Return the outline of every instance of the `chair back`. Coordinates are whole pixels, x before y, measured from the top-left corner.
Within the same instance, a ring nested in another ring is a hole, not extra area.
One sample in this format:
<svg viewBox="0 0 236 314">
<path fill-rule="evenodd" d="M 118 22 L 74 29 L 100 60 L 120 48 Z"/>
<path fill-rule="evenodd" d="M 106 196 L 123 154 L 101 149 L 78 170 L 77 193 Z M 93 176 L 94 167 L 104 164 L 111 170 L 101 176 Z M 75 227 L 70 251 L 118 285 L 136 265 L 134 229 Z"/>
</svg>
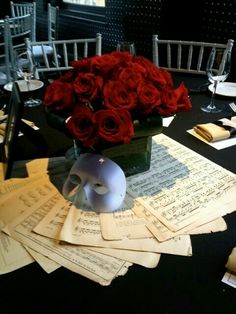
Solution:
<svg viewBox="0 0 236 314">
<path fill-rule="evenodd" d="M 26 45 L 29 51 L 29 57 L 32 67 L 36 67 L 35 73 L 35 77 L 39 78 L 40 74 L 47 72 L 56 72 L 68 70 L 72 68 L 71 61 L 96 55 L 101 55 L 102 45 L 102 36 L 98 33 L 95 38 L 79 39 L 73 39 L 61 40 L 49 41 L 33 42 L 29 40 L 31 39 L 26 38 Z M 43 60 L 38 63 L 34 60 L 34 56 L 32 52 L 34 51 L 34 47 L 40 47 L 43 53 Z M 53 48 L 53 53 L 47 54 L 45 49 L 48 45 Z"/>
<path fill-rule="evenodd" d="M 199 42 L 191 41 L 172 40 L 160 39 L 159 40 L 158 35 L 153 35 L 152 39 L 153 47 L 153 63 L 157 66 L 165 69 L 169 71 L 187 73 L 206 75 L 206 66 L 208 58 L 212 48 L 223 48 L 231 52 L 233 46 L 234 40 L 230 39 L 224 44 L 220 43 Z"/>
<path fill-rule="evenodd" d="M 26 15 L 31 14 L 32 16 L 33 21 L 32 28 L 32 40 L 36 40 L 36 2 L 21 2 L 16 3 L 12 1 L 10 1 L 10 5 L 11 17 L 17 17 Z"/>
<path fill-rule="evenodd" d="M 56 40 L 58 39 L 59 21 L 59 7 L 57 6 L 55 7 L 50 5 L 52 4 L 48 3 L 48 39 L 49 41 Z"/>
<path fill-rule="evenodd" d="M 13 67 L 15 63 L 15 50 L 21 48 L 25 47 L 25 38 L 30 38 L 32 41 L 32 28 L 33 18 L 31 14 L 28 15 L 10 18 L 11 17 L 6 17 L 4 21 L 4 32 L 5 54 L 5 58 L 6 68 L 7 80 L 8 82 L 12 80 L 10 71 Z M 16 81 L 17 77 L 14 75 L 14 71 L 12 71 L 13 77 Z"/>
</svg>

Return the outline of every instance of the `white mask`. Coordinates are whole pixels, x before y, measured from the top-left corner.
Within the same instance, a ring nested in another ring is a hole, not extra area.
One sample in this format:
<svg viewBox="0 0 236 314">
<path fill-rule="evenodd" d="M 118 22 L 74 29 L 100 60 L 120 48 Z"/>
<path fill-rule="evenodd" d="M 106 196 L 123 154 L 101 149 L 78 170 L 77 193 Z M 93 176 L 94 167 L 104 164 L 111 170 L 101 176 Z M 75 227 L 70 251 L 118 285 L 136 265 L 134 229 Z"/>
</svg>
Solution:
<svg viewBox="0 0 236 314">
<path fill-rule="evenodd" d="M 86 200 L 90 208 L 86 208 L 86 209 L 98 212 L 112 212 L 118 209 L 121 205 L 125 197 L 126 191 L 126 179 L 123 171 L 117 164 L 105 156 L 87 153 L 85 154 L 81 154 L 72 167 L 68 176 L 64 184 L 62 192 L 65 198 L 73 202 L 75 206 L 84 209 Z"/>
</svg>

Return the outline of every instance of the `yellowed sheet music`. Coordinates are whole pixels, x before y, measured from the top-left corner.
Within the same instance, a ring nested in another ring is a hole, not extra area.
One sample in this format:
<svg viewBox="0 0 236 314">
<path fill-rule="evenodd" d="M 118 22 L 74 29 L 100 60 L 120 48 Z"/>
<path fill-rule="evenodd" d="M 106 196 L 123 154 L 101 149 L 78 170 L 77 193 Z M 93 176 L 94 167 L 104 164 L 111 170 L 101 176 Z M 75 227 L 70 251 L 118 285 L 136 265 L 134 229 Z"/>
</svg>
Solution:
<svg viewBox="0 0 236 314">
<path fill-rule="evenodd" d="M 3 181 L 0 185 L 0 204 L 4 202 L 8 197 L 13 198 L 14 196 L 14 194 L 12 194 L 16 191 L 19 191 L 20 188 L 24 188 L 26 184 L 32 184 L 33 182 L 42 178 L 42 174 L 39 174 L 31 177 L 21 178 L 13 178 Z"/>
<path fill-rule="evenodd" d="M 30 183 L 23 186 L 17 191 L 14 186 L 12 189 L 15 189 L 15 193 L 10 195 L 12 196 L 7 198 L 2 202 L 0 204 L 0 218 L 5 226 L 9 223 L 15 218 L 25 211 L 30 208 L 34 208 L 44 203 L 47 198 L 58 193 L 57 189 L 51 184 L 49 180 L 47 175 L 43 175 L 38 177 L 34 177 L 33 182 L 31 179 Z"/>
<path fill-rule="evenodd" d="M 127 190 L 130 195 L 135 198 L 148 210 L 160 220 L 160 222 L 173 232 L 178 231 L 195 223 L 194 227 L 198 227 L 198 220 L 202 226 L 202 221 L 207 217 L 208 222 L 220 217 L 236 209 L 236 205 L 230 206 L 235 203 L 236 195 L 236 175 L 230 172 L 207 159 L 168 137 L 163 134 L 160 134 L 153 137 L 152 163 L 149 171 L 133 176 L 127 178 Z"/>
<path fill-rule="evenodd" d="M 130 209 L 126 209 L 128 210 L 113 212 L 115 213 L 100 213 L 99 217 L 100 221 L 102 236 L 105 240 L 117 240 L 121 239 L 125 237 L 132 239 L 145 238 L 152 237 L 151 232 L 147 229 L 146 225 L 146 221 L 144 218 L 140 218 Z"/>
<path fill-rule="evenodd" d="M 41 159 L 37 159 L 27 162 L 26 167 L 27 171 L 29 176 L 40 173 L 47 173 L 48 164 L 49 160 L 48 158 L 39 158 Z"/>
<path fill-rule="evenodd" d="M 45 236 L 58 240 L 62 228 L 65 222 L 68 212 L 71 207 L 71 203 L 67 201 L 63 200 L 57 204 L 48 214 L 34 229 L 34 231 Z M 151 252 L 145 252 L 116 249 L 110 249 L 102 247 L 98 248 L 98 247 L 89 246 L 90 249 L 97 252 L 125 260 L 129 262 L 139 264 L 143 266 L 151 268 L 155 267 L 158 263 L 160 258 L 160 254 Z M 97 228 L 100 222 L 98 218 L 100 216 L 96 213 L 88 212 L 85 214 L 85 218 L 84 222 L 86 226 L 91 225 L 94 230 L 93 231 L 90 229 L 92 233 L 92 237 L 96 240 L 95 231 L 98 230 L 100 235 L 100 228 Z M 151 235 L 149 231 L 149 236 Z M 94 243 L 97 245 L 97 242 Z"/>
<path fill-rule="evenodd" d="M 1 231 L 1 228 L 5 225 L 0 220 L 0 274 L 4 274 L 15 270 L 32 263 L 34 260 L 31 256 L 19 242 L 13 239 Z"/>
<path fill-rule="evenodd" d="M 25 248 L 29 253 L 35 260 L 43 269 L 45 272 L 50 273 L 51 273 L 61 267 L 61 265 L 52 260 L 45 256 L 41 254 L 29 247 L 25 246 Z"/>
<path fill-rule="evenodd" d="M 192 254 L 190 237 L 186 235 L 177 237 L 163 243 L 158 242 L 154 237 L 137 239 L 130 239 L 125 237 L 120 240 L 111 241 L 103 239 L 100 225 L 99 214 L 91 211 L 83 211 L 77 208 L 73 205 L 64 206 L 54 206 L 48 214 L 34 229 L 34 231 L 40 234 L 54 239 L 58 239 L 58 234 L 60 231 L 60 240 L 79 245 L 92 246 L 108 248 L 112 248 L 143 251 L 161 253 L 165 253 L 181 255 L 190 255 Z"/>
<path fill-rule="evenodd" d="M 164 224 L 161 223 L 159 219 L 155 216 L 153 214 L 137 201 L 136 202 L 132 209 L 138 217 L 143 217 L 146 221 L 146 226 L 159 241 L 165 241 L 174 237 L 178 235 L 187 234 L 201 234 L 206 233 L 223 231 L 227 229 L 227 225 L 222 217 L 216 219 L 213 218 L 219 216 L 218 211 L 209 217 L 207 215 L 200 220 L 200 219 L 196 222 L 176 232 L 173 232 L 167 228 Z M 209 219 L 214 219 L 213 222 Z"/>
<path fill-rule="evenodd" d="M 47 196 L 50 191 L 47 185 L 48 178 L 47 175 L 37 175 L 25 178 L 15 178 L 4 181 L 0 190 L 1 195 L 0 210 L 0 215 L 2 222 L 2 228 L 8 235 L 1 232 L 1 239 L 0 254 L 5 262 L 1 267 L 2 271 L 12 271 L 33 262 L 36 259 L 46 271 L 55 267 L 55 263 L 47 260 L 43 257 L 39 256 L 39 254 L 34 256 L 27 251 L 23 245 L 9 236 L 10 233 L 8 228 L 8 224 L 21 213 L 23 213 L 29 207 L 33 206 L 39 202 L 43 202 L 44 197 Z M 57 193 L 57 190 L 50 183 L 52 193 Z"/>
<path fill-rule="evenodd" d="M 31 185 L 24 189 L 24 193 L 19 193 L 17 196 L 17 202 L 13 200 L 9 200 L 4 204 L 5 208 L 9 208 L 13 203 L 18 214 L 8 225 L 12 237 L 16 240 L 36 251 L 48 257 L 63 266 L 103 285 L 109 285 L 114 278 L 119 275 L 127 273 L 128 267 L 133 264 L 126 261 L 85 249 L 78 246 L 68 245 L 61 245 L 56 241 L 37 234 L 32 231 L 34 228 L 44 217 L 51 209 L 55 205 L 59 202 L 64 199 L 51 183 L 49 179 L 38 186 Z"/>
<path fill-rule="evenodd" d="M 93 251 L 99 252 L 107 255 L 126 260 L 126 261 L 146 267 L 147 268 L 155 268 L 158 264 L 161 256 L 162 255 L 158 253 L 139 251 L 124 250 L 118 249 L 103 248 L 93 247 L 86 247 Z"/>
</svg>

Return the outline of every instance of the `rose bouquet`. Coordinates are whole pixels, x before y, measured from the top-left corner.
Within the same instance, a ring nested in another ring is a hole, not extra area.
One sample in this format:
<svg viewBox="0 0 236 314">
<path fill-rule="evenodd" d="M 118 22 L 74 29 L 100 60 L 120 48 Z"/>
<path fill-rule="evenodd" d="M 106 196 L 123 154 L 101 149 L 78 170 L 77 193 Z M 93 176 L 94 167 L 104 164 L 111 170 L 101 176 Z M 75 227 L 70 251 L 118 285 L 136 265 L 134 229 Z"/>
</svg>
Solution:
<svg viewBox="0 0 236 314">
<path fill-rule="evenodd" d="M 77 140 L 83 147 L 98 147 L 103 143 L 108 143 L 112 145 L 122 143 L 126 144 L 130 143 L 136 132 L 136 125 L 147 124 L 152 118 L 169 116 L 181 111 L 187 111 L 191 108 L 191 104 L 186 86 L 182 83 L 175 89 L 171 74 L 165 70 L 158 68 L 151 62 L 147 59 L 141 56 L 132 56 L 126 52 L 113 52 L 100 56 L 96 56 L 72 62 L 72 69 L 67 72 L 58 79 L 54 80 L 47 88 L 44 97 L 44 104 L 47 110 L 54 113 L 63 118 L 64 124 L 66 128 L 73 138 Z"/>
</svg>

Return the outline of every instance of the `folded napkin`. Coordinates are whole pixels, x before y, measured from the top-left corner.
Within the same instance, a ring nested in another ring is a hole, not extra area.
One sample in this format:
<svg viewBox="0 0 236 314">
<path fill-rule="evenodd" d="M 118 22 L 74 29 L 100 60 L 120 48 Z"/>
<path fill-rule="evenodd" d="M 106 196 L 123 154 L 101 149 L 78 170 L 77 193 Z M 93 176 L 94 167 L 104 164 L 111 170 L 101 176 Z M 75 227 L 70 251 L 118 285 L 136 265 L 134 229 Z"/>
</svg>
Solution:
<svg viewBox="0 0 236 314">
<path fill-rule="evenodd" d="M 230 119 L 226 118 L 221 119 L 211 123 L 199 124 L 198 124 L 193 128 L 195 132 L 205 139 L 209 142 L 214 142 L 236 136 L 236 116 L 235 116 Z"/>
</svg>

